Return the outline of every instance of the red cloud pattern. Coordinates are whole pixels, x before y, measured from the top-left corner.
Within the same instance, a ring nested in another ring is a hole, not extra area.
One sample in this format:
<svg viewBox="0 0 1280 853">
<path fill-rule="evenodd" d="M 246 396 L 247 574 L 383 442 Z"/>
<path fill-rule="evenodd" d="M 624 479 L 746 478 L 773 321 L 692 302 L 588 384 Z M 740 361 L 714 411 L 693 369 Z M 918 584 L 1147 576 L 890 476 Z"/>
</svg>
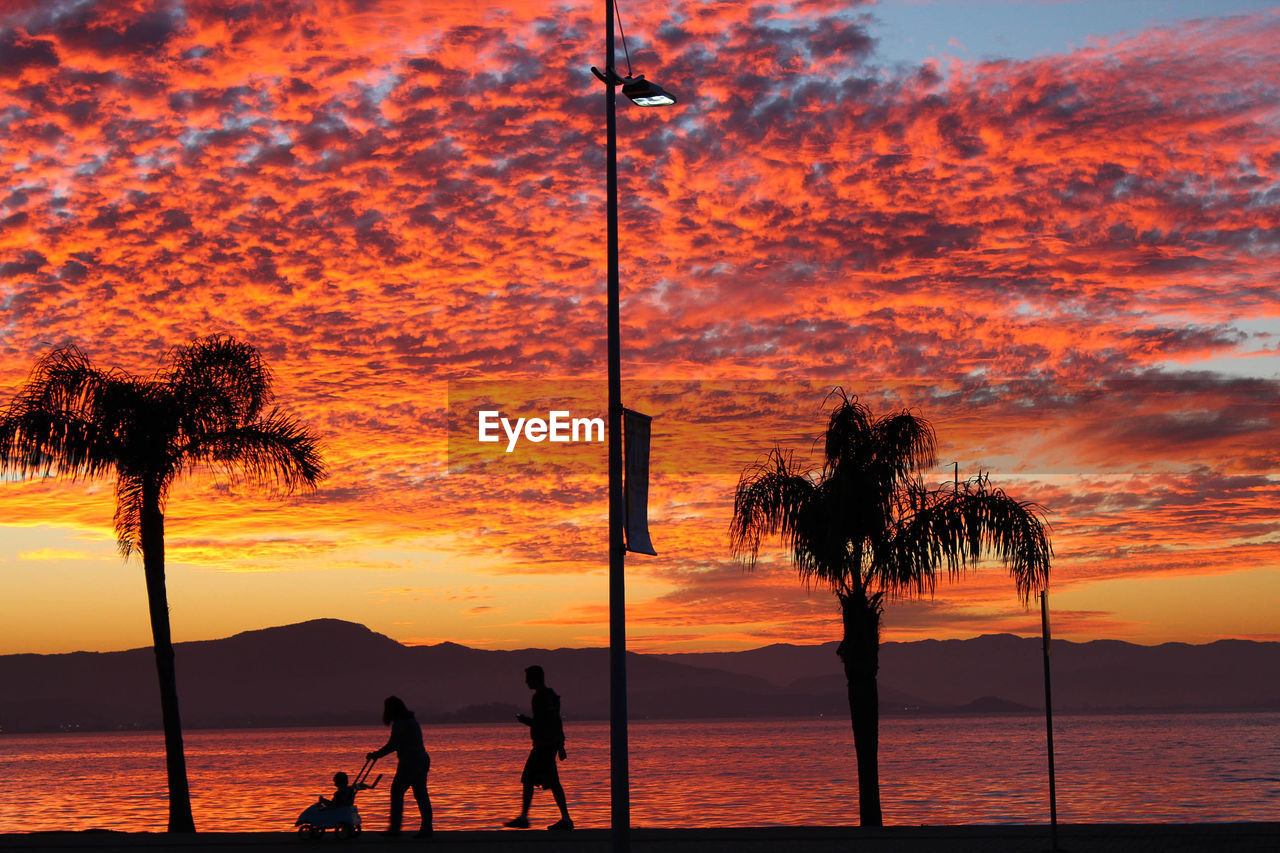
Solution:
<svg viewBox="0 0 1280 853">
<path fill-rule="evenodd" d="M 660 559 L 634 558 L 633 631 L 640 645 L 701 647 L 832 636 L 830 601 L 799 589 L 782 559 L 747 577 L 728 559 L 726 530 L 736 473 L 777 441 L 806 453 L 819 426 L 824 391 L 840 384 L 882 409 L 909 405 L 937 422 L 945 462 L 980 471 L 1052 510 L 1059 586 L 1276 567 L 1277 378 L 1222 371 L 1250 355 L 1276 355 L 1276 265 L 1280 241 L 1280 15 L 1216 19 L 1152 30 L 1038 60 L 883 66 L 862 8 L 815 0 L 786 6 L 671 1 L 626 10 L 632 67 L 680 94 L 671 111 L 620 106 L 624 376 L 629 404 L 656 415 L 653 523 Z M 598 642 L 602 636 L 604 472 L 599 448 L 451 474 L 446 428 L 450 381 L 603 380 L 603 97 L 588 68 L 603 63 L 597 4 L 338 2 L 245 3 L 116 1 L 8 3 L 0 17 L 0 306 L 0 387 L 14 388 L 49 345 L 77 342 L 101 362 L 145 373 L 173 343 L 228 332 L 262 347 L 276 371 L 281 397 L 325 436 L 334 478 L 320 493 L 282 508 L 199 481 L 175 497 L 169 528 L 175 564 L 285 570 L 325 563 L 355 569 L 446 560 L 457 573 L 433 579 L 440 608 L 462 587 L 490 590 L 458 640 L 481 643 Z M 899 636 L 1034 628 L 995 568 L 889 617 Z M 9 524 L 109 525 L 106 491 L 8 482 L 0 501 Z M 1162 638 L 1100 596 L 1067 618 L 1077 634 Z M 526 614 L 502 593 L 503 579 L 527 573 L 554 580 L 561 596 Z M 429 627 L 404 627 L 403 635 L 443 638 Z"/>
</svg>

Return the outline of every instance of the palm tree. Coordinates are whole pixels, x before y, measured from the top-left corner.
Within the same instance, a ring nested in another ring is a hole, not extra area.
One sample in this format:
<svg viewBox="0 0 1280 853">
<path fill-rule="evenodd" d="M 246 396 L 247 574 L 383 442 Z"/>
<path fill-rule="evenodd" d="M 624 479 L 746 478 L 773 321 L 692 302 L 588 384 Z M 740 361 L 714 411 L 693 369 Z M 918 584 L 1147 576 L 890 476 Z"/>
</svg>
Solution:
<svg viewBox="0 0 1280 853">
<path fill-rule="evenodd" d="M 255 348 L 225 336 L 213 336 L 171 350 L 169 365 L 148 378 L 97 368 L 74 345 L 56 348 L 38 360 L 26 384 L 0 413 L 0 472 L 80 479 L 116 474 L 114 527 L 124 557 L 141 550 L 160 691 L 170 801 L 169 832 L 194 832 L 184 755 L 164 571 L 164 510 L 171 485 L 198 466 L 290 494 L 299 487 L 312 488 L 325 474 L 314 435 L 294 419 L 272 407 L 271 377 Z"/>
<path fill-rule="evenodd" d="M 825 464 L 818 474 L 798 467 L 791 453 L 775 448 L 764 461 L 744 471 L 737 486 L 730 532 L 732 552 L 749 568 L 754 568 L 763 536 L 780 535 L 801 578 L 809 585 L 827 585 L 840 601 L 844 636 L 837 651 L 845 671 L 858 771 L 860 823 L 865 826 L 882 826 L 878 773 L 878 653 L 881 618 L 886 599 L 932 594 L 940 570 L 954 580 L 976 565 L 984 554 L 995 554 L 1008 569 L 1024 606 L 1034 591 L 1047 585 L 1052 552 L 1038 505 L 1017 501 L 991 486 L 986 476 L 940 489 L 928 490 L 917 472 L 935 463 L 935 438 L 929 422 L 906 411 L 875 419 L 867 407 L 837 388 L 825 435 Z"/>
</svg>

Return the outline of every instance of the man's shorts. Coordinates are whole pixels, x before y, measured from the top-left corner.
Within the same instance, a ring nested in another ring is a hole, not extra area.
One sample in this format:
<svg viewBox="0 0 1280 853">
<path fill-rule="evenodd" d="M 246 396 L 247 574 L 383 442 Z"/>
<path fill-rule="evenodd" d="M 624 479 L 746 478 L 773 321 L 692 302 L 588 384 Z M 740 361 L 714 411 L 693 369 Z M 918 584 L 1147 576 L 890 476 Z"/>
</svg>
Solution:
<svg viewBox="0 0 1280 853">
<path fill-rule="evenodd" d="M 534 746 L 529 753 L 521 778 L 522 785 L 539 787 L 543 789 L 559 784 L 558 769 L 556 763 L 558 748 Z"/>
</svg>

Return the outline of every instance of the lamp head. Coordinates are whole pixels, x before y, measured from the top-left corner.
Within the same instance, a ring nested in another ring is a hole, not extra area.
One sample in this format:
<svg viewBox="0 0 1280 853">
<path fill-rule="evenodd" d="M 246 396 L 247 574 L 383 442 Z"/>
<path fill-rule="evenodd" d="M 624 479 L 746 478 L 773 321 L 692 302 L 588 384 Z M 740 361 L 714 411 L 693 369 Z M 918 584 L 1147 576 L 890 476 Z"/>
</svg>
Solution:
<svg viewBox="0 0 1280 853">
<path fill-rule="evenodd" d="M 676 104 L 676 98 L 657 84 L 646 80 L 642 74 L 634 77 L 621 78 L 622 92 L 638 106 L 664 106 Z"/>
</svg>

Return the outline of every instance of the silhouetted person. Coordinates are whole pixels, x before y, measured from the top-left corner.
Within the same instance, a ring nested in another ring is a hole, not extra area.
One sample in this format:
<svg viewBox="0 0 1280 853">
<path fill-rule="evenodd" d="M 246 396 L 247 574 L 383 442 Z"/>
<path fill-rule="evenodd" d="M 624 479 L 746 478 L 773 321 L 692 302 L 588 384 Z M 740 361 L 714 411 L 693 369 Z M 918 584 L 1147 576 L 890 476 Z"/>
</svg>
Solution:
<svg viewBox="0 0 1280 853">
<path fill-rule="evenodd" d="M 321 797 L 319 802 L 327 808 L 337 808 L 354 805 L 355 798 L 357 791 L 369 788 L 368 784 L 360 783 L 353 785 L 349 784 L 349 776 L 344 772 L 337 772 L 332 779 L 336 789 L 332 797 L 328 799 Z"/>
<path fill-rule="evenodd" d="M 366 759 L 377 759 L 394 751 L 397 756 L 397 768 L 390 789 L 390 810 L 388 835 L 398 835 L 401 827 L 404 798 L 407 790 L 412 790 L 421 815 L 421 825 L 416 837 L 431 838 L 433 817 L 427 786 L 427 777 L 430 766 L 430 758 L 424 747 L 421 729 L 413 714 L 399 697 L 391 696 L 384 700 L 383 722 L 392 728 L 386 746 L 367 754 Z"/>
<path fill-rule="evenodd" d="M 533 745 L 522 773 L 522 811 L 518 817 L 508 822 L 504 826 L 515 828 L 529 828 L 528 814 L 535 786 L 550 790 L 560 811 L 561 819 L 547 828 L 551 830 L 571 830 L 574 825 L 569 815 L 565 794 L 559 779 L 556 760 L 567 758 L 559 696 L 545 684 L 545 675 L 542 667 L 534 665 L 525 670 L 526 685 L 534 691 L 532 699 L 532 716 L 517 715 L 518 720 L 529 727 Z"/>
</svg>

